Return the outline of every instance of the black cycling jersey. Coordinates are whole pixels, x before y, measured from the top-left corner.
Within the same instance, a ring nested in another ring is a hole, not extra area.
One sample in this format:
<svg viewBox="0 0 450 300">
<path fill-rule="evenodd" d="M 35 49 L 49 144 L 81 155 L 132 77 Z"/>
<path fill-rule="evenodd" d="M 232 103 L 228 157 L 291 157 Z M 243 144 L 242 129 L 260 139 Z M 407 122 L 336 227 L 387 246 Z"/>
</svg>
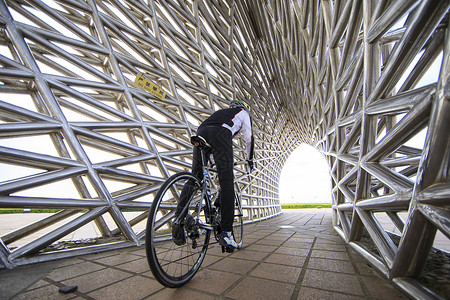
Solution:
<svg viewBox="0 0 450 300">
<path fill-rule="evenodd" d="M 215 112 L 207 119 L 200 125 L 199 129 L 203 127 L 210 127 L 219 126 L 224 127 L 231 131 L 233 137 L 242 129 L 247 150 L 247 159 L 252 161 L 253 157 L 253 153 L 254 143 L 252 132 L 252 126 L 250 117 L 247 111 L 242 108 L 230 108 L 219 110 Z"/>
</svg>

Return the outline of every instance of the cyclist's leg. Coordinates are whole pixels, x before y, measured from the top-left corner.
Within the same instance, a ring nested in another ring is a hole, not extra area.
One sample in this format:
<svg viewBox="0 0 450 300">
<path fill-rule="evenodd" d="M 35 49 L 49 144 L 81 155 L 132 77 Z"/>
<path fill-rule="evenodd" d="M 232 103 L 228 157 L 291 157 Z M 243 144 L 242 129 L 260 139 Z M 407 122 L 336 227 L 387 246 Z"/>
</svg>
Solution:
<svg viewBox="0 0 450 300">
<path fill-rule="evenodd" d="M 216 162 L 220 187 L 221 223 L 222 230 L 228 231 L 232 231 L 232 227 L 234 211 L 234 185 L 233 162 L 233 151 L 231 138 L 231 132 L 227 129 L 224 128 L 216 135 L 217 137 L 214 142 L 213 154 Z"/>
<path fill-rule="evenodd" d="M 221 227 L 223 231 L 232 231 L 232 227 L 234 215 L 234 205 L 235 207 L 234 198 L 234 191 L 233 180 L 234 178 L 233 171 L 223 170 L 221 177 L 219 170 L 219 183 L 221 187 L 220 197 L 221 213 Z"/>
<path fill-rule="evenodd" d="M 212 146 L 213 150 L 214 159 L 216 163 L 218 174 L 220 187 L 221 223 L 221 227 L 222 231 L 219 243 L 224 246 L 231 246 L 236 248 L 236 244 L 231 235 L 233 229 L 234 211 L 235 202 L 234 199 L 234 185 L 233 162 L 233 153 L 231 132 L 227 129 L 222 127 L 218 130 L 216 129 L 212 137 L 210 142 Z"/>
</svg>

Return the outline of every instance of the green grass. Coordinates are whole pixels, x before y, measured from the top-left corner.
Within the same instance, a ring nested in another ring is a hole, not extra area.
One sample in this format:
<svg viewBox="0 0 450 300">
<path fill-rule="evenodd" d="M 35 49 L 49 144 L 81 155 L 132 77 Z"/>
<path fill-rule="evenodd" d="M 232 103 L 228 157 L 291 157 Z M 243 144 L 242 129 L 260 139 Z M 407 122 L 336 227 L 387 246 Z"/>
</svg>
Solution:
<svg viewBox="0 0 450 300">
<path fill-rule="evenodd" d="M 24 212 L 24 209 L 6 208 L 0 208 L 0 214 L 20 214 Z M 30 209 L 32 210 L 27 213 L 54 213 L 59 211 L 62 209 Z"/>
<path fill-rule="evenodd" d="M 331 208 L 333 204 L 329 203 L 298 203 L 296 204 L 281 204 L 282 209 L 296 209 L 311 208 L 315 208 L 319 207 L 324 208 Z"/>
</svg>

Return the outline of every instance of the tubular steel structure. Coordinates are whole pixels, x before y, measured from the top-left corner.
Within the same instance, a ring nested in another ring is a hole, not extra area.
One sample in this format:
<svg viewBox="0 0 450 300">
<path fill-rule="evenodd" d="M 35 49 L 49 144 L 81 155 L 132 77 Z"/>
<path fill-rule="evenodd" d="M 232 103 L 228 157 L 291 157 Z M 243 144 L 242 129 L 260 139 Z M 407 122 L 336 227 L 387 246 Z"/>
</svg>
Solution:
<svg viewBox="0 0 450 300">
<path fill-rule="evenodd" d="M 55 214 L 1 235 L 0 254 L 2 264 L 7 268 L 35 262 L 141 244 L 145 233 L 139 226 L 145 219 L 154 194 L 166 177 L 176 172 L 189 169 L 192 160 L 189 138 L 202 120 L 215 110 L 226 106 L 231 99 L 239 99 L 248 104 L 253 118 L 257 169 L 247 178 L 243 170 L 236 168 L 236 177 L 243 192 L 247 222 L 265 219 L 281 212 L 278 196 L 279 174 L 289 153 L 303 142 L 316 146 L 328 159 L 333 190 L 334 226 L 342 238 L 386 277 L 411 294 L 425 292 L 410 279 L 420 275 L 438 230 L 450 238 L 449 128 L 450 104 L 450 35 L 448 17 L 449 1 L 423 0 L 351 0 L 320 1 L 314 0 L 47 0 L 0 1 L 0 165 L 1 169 L 0 208 L 59 209 Z M 53 245 L 86 224 L 94 224 L 102 237 L 120 237 L 119 241 L 61 251 L 46 251 Z M 377 214 L 387 214 L 401 234 L 397 236 L 383 228 L 377 220 Z M 54 226 L 30 242 L 26 237 L 50 226 Z M 244 157 L 243 140 L 237 140 L 238 156 Z M 129 210 L 140 212 L 129 217 Z M 406 212 L 407 221 L 398 215 Z M 368 248 L 365 238 L 375 247 Z"/>
</svg>

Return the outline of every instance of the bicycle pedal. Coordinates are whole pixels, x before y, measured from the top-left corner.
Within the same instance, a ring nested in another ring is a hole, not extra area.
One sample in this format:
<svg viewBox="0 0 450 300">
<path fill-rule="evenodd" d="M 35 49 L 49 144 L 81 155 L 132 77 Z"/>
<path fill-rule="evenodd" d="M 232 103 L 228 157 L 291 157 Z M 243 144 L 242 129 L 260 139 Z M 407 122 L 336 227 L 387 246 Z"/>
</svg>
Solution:
<svg viewBox="0 0 450 300">
<path fill-rule="evenodd" d="M 222 246 L 222 253 L 233 253 L 235 248 L 234 247 Z"/>
<path fill-rule="evenodd" d="M 236 248 L 230 247 L 224 247 L 226 248 L 226 252 L 229 253 L 233 253 L 235 249 Z"/>
</svg>

